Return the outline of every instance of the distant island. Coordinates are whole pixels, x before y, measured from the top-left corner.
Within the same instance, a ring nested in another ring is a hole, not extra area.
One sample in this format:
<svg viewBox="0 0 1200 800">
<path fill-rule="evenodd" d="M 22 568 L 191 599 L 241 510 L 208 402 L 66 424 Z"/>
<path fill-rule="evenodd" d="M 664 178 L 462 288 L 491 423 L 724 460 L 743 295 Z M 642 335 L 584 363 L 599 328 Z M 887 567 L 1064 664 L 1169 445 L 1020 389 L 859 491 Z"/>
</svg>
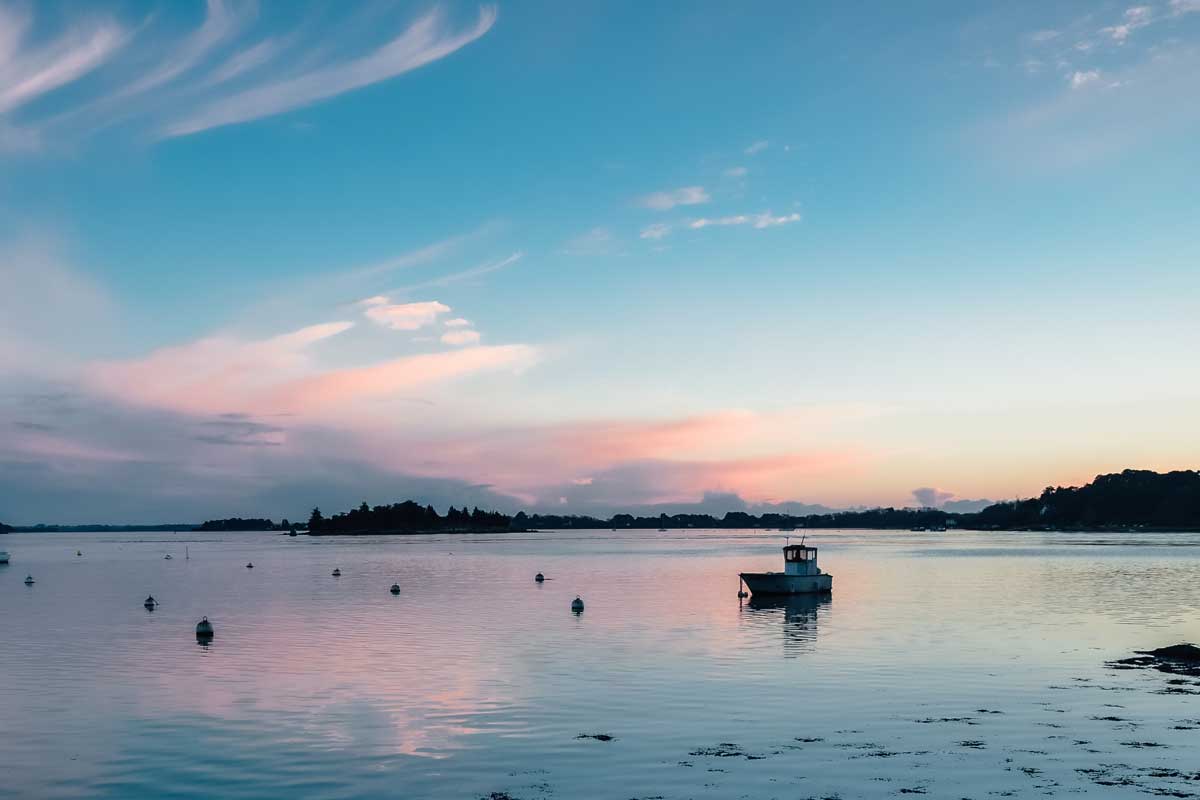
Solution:
<svg viewBox="0 0 1200 800">
<path fill-rule="evenodd" d="M 200 525 L 76 525 L 0 526 L 0 533 L 11 531 L 29 532 L 108 531 L 283 531 L 325 535 L 407 534 L 418 533 L 494 533 L 544 529 L 667 529 L 690 528 L 742 529 L 818 529 L 841 528 L 940 530 L 956 529 L 997 530 L 1088 531 L 1119 530 L 1200 531 L 1200 472 L 1191 470 L 1162 473 L 1146 470 L 1129 470 L 1098 476 L 1083 487 L 1048 487 L 1038 497 L 997 503 L 973 513 L 957 513 L 935 508 L 880 508 L 805 515 L 729 512 L 718 518 L 708 514 L 615 515 L 606 519 L 583 515 L 558 515 L 520 512 L 512 516 L 494 511 L 451 507 L 445 515 L 412 500 L 373 507 L 364 502 L 356 509 L 326 517 L 314 508 L 306 522 L 292 523 L 285 519 L 278 524 L 268 518 L 233 518 L 207 521 Z"/>
</svg>

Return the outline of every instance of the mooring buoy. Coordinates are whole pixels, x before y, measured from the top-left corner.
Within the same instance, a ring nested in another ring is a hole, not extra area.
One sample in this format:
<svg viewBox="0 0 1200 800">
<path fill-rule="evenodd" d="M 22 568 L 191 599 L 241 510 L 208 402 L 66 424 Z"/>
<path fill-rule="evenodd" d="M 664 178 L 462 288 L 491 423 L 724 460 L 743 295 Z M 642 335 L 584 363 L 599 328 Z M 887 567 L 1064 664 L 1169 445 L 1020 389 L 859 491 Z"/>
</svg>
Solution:
<svg viewBox="0 0 1200 800">
<path fill-rule="evenodd" d="M 584 603 L 581 598 L 577 596 L 571 603 L 571 610 L 575 613 L 580 613 L 584 611 Z"/>
<path fill-rule="evenodd" d="M 401 591 L 398 583 L 394 583 L 390 588 L 390 592 L 394 595 L 398 595 Z"/>
<path fill-rule="evenodd" d="M 213 625 L 208 621 L 207 617 L 203 617 L 201 621 L 196 626 L 195 632 L 198 640 L 207 640 L 213 638 L 215 634 Z"/>
<path fill-rule="evenodd" d="M 253 562 L 248 562 L 246 566 L 246 568 L 251 569 L 255 568 L 253 567 L 255 566 L 251 563 Z"/>
<path fill-rule="evenodd" d="M 24 584 L 28 586 L 33 585 L 35 582 L 32 576 L 27 576 L 25 580 L 24 579 Z"/>
<path fill-rule="evenodd" d="M 172 555 L 171 554 L 167 554 L 164 556 L 164 560 L 170 560 L 172 559 Z"/>
<path fill-rule="evenodd" d="M 76 555 L 77 557 L 81 557 L 83 555 L 81 551 L 77 550 Z"/>
<path fill-rule="evenodd" d="M 537 583 L 541 583 L 545 581 L 545 576 L 540 572 L 535 575 L 535 580 Z"/>
<path fill-rule="evenodd" d="M 331 572 L 332 576 L 336 577 L 340 577 L 342 573 L 341 574 L 340 568 L 336 568 Z"/>
<path fill-rule="evenodd" d="M 144 602 L 144 607 L 148 610 L 154 610 L 158 603 L 153 597 L 152 595 L 149 595 Z"/>
</svg>

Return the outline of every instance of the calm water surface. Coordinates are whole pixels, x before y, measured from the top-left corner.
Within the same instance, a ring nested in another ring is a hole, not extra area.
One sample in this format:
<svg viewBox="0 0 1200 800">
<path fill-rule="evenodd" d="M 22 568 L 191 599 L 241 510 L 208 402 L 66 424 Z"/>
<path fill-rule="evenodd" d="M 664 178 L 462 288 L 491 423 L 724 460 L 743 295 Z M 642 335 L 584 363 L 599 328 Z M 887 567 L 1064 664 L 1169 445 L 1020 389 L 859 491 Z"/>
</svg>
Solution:
<svg viewBox="0 0 1200 800">
<path fill-rule="evenodd" d="M 1104 663 L 1137 650 L 1200 639 L 1200 536 L 1193 534 L 1029 534 L 819 532 L 822 567 L 836 575 L 832 599 L 778 604 L 738 603 L 737 571 L 780 569 L 783 534 L 745 531 L 604 532 L 329 539 L 258 534 L 14 534 L 0 538 L 13 563 L 0 571 L 0 796 L 26 798 L 534 798 L 722 798 L 1135 796 L 1200 793 L 1200 685 L 1155 672 L 1111 670 Z M 205 614 L 217 627 L 211 646 L 197 646 L 193 625 Z M 568 610 L 577 593 L 587 602 L 581 617 Z M 162 603 L 152 614 L 141 607 L 148 592 Z"/>
</svg>

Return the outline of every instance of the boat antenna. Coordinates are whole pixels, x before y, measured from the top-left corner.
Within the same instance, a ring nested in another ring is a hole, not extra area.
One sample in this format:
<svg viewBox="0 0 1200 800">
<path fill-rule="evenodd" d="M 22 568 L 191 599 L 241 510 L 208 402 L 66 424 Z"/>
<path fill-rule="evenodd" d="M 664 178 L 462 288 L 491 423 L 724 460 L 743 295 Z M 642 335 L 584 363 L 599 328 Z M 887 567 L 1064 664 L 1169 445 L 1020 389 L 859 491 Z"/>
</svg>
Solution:
<svg viewBox="0 0 1200 800">
<path fill-rule="evenodd" d="M 806 533 L 802 535 L 801 547 L 802 546 L 803 546 L 806 539 Z"/>
</svg>

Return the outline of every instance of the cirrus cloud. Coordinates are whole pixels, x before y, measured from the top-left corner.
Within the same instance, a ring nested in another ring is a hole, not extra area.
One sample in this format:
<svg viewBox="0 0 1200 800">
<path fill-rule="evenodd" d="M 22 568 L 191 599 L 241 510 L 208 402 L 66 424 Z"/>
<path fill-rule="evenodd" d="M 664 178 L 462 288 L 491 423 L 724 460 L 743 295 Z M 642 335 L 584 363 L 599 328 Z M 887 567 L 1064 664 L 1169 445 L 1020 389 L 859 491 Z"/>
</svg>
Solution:
<svg viewBox="0 0 1200 800">
<path fill-rule="evenodd" d="M 711 198 L 703 186 L 689 186 L 676 189 L 656 192 L 641 197 L 638 202 L 640 206 L 659 211 L 669 210 L 679 206 L 702 204 L 709 202 Z"/>
<path fill-rule="evenodd" d="M 688 228 L 697 229 L 714 226 L 726 226 L 749 225 L 756 229 L 761 229 L 798 222 L 802 219 L 800 213 L 794 213 L 776 216 L 769 211 L 755 214 L 743 214 L 714 218 L 699 218 L 692 221 L 688 224 Z"/>
</svg>

